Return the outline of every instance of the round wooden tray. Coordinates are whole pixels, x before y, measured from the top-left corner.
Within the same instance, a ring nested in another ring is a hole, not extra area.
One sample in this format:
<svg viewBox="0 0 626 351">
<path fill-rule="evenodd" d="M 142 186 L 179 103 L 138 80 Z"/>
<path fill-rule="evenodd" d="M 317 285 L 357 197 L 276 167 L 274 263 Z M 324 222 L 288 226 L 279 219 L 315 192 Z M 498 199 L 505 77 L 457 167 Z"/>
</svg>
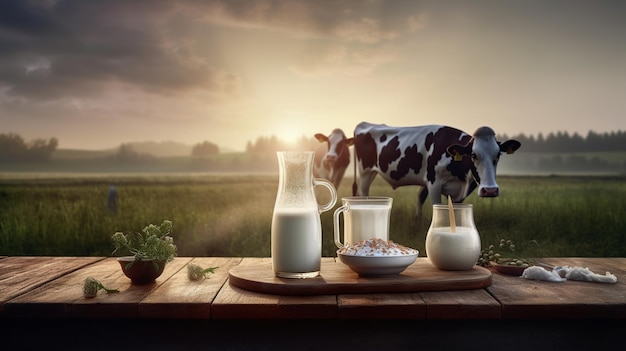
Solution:
<svg viewBox="0 0 626 351">
<path fill-rule="evenodd" d="M 314 295 L 356 293 L 387 293 L 456 290 L 481 289 L 491 285 L 492 273 L 487 269 L 479 266 L 467 271 L 443 271 L 434 267 L 427 257 L 418 259 L 403 272 L 394 276 L 368 277 L 361 277 L 347 266 L 339 261 L 333 261 L 323 260 L 320 274 L 317 278 L 299 279 L 278 278 L 274 274 L 271 262 L 252 266 L 248 265 L 237 266 L 230 270 L 229 275 L 230 284 L 243 289 L 264 293 L 282 295 Z"/>
</svg>

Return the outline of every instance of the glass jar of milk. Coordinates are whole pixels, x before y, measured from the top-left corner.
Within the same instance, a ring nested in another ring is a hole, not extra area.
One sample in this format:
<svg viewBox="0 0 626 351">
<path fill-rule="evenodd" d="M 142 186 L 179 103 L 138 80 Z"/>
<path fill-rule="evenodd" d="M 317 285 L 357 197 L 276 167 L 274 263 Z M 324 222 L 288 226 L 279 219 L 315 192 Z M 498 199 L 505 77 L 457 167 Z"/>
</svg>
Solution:
<svg viewBox="0 0 626 351">
<path fill-rule="evenodd" d="M 448 205 L 433 205 L 433 212 L 431 225 L 427 233 L 425 248 L 427 256 L 435 267 L 442 270 L 469 270 L 473 268 L 479 257 L 481 250 L 481 243 L 479 234 L 474 222 L 473 213 L 473 208 L 471 204 L 452 204 L 454 217 L 451 222 L 451 212 Z"/>
</svg>

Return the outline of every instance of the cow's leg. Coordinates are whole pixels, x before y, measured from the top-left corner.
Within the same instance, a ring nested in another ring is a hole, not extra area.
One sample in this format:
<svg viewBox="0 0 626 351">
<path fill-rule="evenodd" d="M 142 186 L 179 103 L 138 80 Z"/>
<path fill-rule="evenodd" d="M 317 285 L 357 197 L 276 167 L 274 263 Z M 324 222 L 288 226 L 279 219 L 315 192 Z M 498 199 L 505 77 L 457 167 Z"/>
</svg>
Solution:
<svg viewBox="0 0 626 351">
<path fill-rule="evenodd" d="M 340 168 L 335 168 L 332 175 L 331 180 L 337 190 L 341 182 L 347 167 L 342 167 Z"/>
<path fill-rule="evenodd" d="M 372 170 L 367 170 L 369 171 L 365 171 L 361 172 L 360 181 L 360 182 L 356 196 L 368 196 L 369 194 L 369 189 L 374 179 L 377 175 L 378 174 L 377 172 Z"/>
<path fill-rule="evenodd" d="M 415 217 L 419 219 L 422 215 L 424 203 L 425 203 L 428 197 L 428 188 L 423 186 L 421 190 L 418 194 L 418 200 Z"/>
</svg>

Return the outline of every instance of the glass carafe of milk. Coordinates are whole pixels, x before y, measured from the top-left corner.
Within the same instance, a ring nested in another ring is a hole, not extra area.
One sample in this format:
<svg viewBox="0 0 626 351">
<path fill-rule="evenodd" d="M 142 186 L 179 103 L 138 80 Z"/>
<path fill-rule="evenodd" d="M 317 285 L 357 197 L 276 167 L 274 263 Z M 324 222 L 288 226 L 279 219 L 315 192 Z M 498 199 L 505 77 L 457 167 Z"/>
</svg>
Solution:
<svg viewBox="0 0 626 351">
<path fill-rule="evenodd" d="M 443 270 L 469 270 L 473 268 L 479 257 L 481 250 L 480 236 L 474 222 L 473 213 L 473 208 L 471 204 L 453 204 L 454 220 L 450 220 L 450 210 L 448 205 L 433 205 L 433 212 L 431 225 L 427 233 L 425 246 L 426 254 L 436 268 Z"/>
<path fill-rule="evenodd" d="M 322 249 L 322 234 L 320 214 L 331 209 L 337 201 L 336 189 L 329 180 L 313 178 L 312 171 L 314 152 L 279 151 L 277 154 L 279 166 L 279 185 L 272 219 L 271 232 L 271 252 L 273 269 L 276 276 L 287 278 L 309 278 L 318 276 L 320 272 Z M 330 191 L 330 201 L 325 204 L 318 204 L 314 190 L 315 186 L 324 186 Z"/>
</svg>

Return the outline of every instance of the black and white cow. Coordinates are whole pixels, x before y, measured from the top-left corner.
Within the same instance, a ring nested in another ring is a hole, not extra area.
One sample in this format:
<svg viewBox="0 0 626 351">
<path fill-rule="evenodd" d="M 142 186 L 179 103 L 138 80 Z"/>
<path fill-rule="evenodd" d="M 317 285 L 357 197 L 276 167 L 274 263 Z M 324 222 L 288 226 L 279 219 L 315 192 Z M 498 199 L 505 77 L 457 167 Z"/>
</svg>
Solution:
<svg viewBox="0 0 626 351">
<path fill-rule="evenodd" d="M 314 163 L 313 168 L 313 173 L 316 178 L 323 178 L 328 180 L 338 189 L 345 172 L 350 162 L 350 156 L 349 147 L 353 144 L 354 138 L 347 138 L 341 129 L 336 128 L 328 136 L 316 132 L 315 137 L 321 144 L 315 151 Z"/>
<path fill-rule="evenodd" d="M 501 143 L 496 140 L 494 131 L 488 127 L 478 128 L 473 136 L 452 127 L 440 125 L 432 125 L 409 127 L 392 127 L 382 124 L 371 124 L 363 121 L 355 127 L 354 134 L 355 159 L 360 177 L 360 185 L 356 188 L 356 173 L 353 195 L 365 196 L 369 195 L 369 188 L 378 173 L 394 188 L 406 185 L 419 185 L 423 187 L 418 197 L 417 216 L 421 215 L 423 205 L 429 195 L 432 204 L 440 204 L 442 195 L 451 197 L 453 202 L 462 202 L 477 186 L 479 197 L 495 197 L 499 195 L 499 188 L 496 182 L 496 169 L 501 152 L 511 154 L 522 145 L 516 140 L 509 140 Z"/>
</svg>

